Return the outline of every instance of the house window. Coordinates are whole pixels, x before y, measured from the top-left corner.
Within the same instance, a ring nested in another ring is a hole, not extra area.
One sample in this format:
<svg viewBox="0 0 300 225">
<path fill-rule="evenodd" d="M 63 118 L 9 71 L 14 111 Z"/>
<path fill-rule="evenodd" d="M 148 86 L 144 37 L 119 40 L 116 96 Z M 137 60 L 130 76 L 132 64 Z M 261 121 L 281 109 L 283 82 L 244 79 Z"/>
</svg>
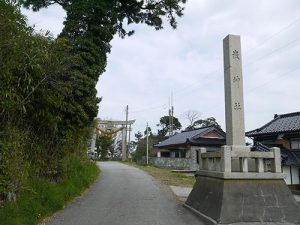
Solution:
<svg viewBox="0 0 300 225">
<path fill-rule="evenodd" d="M 291 149 L 300 149 L 300 139 L 293 139 L 295 140 L 291 140 Z"/>
<path fill-rule="evenodd" d="M 161 152 L 161 157 L 170 157 L 170 152 Z"/>
<path fill-rule="evenodd" d="M 199 152 L 200 151 L 196 150 L 196 156 L 197 164 L 199 164 Z"/>
<path fill-rule="evenodd" d="M 186 152 L 181 152 L 181 156 L 182 158 L 186 158 Z"/>
</svg>

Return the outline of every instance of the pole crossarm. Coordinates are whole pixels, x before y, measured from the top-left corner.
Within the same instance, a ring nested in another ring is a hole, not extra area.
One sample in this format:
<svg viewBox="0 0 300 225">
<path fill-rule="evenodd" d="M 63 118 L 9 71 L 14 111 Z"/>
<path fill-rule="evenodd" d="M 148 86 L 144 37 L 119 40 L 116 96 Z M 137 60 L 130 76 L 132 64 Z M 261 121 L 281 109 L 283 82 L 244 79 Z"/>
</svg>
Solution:
<svg viewBox="0 0 300 225">
<path fill-rule="evenodd" d="M 99 123 L 99 125 L 106 125 L 110 124 L 115 125 L 120 125 L 124 126 L 126 125 L 126 121 L 116 121 L 104 120 L 100 120 Z M 136 121 L 134 120 L 129 120 L 128 119 L 127 124 L 131 125 Z"/>
</svg>

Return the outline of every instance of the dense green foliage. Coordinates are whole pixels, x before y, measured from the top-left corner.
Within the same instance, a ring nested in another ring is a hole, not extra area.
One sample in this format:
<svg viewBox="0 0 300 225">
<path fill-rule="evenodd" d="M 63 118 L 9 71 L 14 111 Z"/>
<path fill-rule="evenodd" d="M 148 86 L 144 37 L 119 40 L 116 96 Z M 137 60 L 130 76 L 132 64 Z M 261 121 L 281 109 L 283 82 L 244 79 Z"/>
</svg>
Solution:
<svg viewBox="0 0 300 225">
<path fill-rule="evenodd" d="M 67 163 L 72 155 L 82 158 L 86 157 L 86 144 L 91 135 L 94 117 L 97 117 L 99 99 L 96 95 L 96 84 L 100 75 L 104 72 L 107 60 L 106 58 L 111 49 L 110 42 L 116 33 L 122 37 L 133 34 L 133 31 L 125 31 L 123 23 L 144 23 L 157 29 L 163 28 L 163 17 L 167 17 L 172 27 L 176 27 L 175 16 L 181 16 L 183 9 L 181 5 L 186 0 L 150 0 L 146 1 L 128 0 L 19 0 L 20 3 L 35 10 L 54 4 L 60 4 L 67 14 L 62 33 L 55 39 L 48 34 L 37 34 L 27 25 L 26 20 L 20 13 L 20 6 L 13 1 L 7 0 L 0 0 L 0 146 L 0 201 L 14 199 L 22 193 L 28 182 L 40 179 L 54 183 L 62 183 L 67 179 L 68 173 Z"/>
<path fill-rule="evenodd" d="M 136 161 L 142 157 L 147 155 L 147 127 L 144 132 L 144 137 L 140 131 L 139 131 L 135 134 L 135 138 L 136 138 L 132 143 L 133 147 L 135 150 L 132 154 L 134 160 Z M 156 152 L 154 150 L 154 145 L 165 139 L 165 137 L 160 135 L 153 134 L 151 131 L 151 127 L 148 127 L 148 151 L 149 157 L 153 157 L 156 156 Z"/>
<path fill-rule="evenodd" d="M 214 117 L 210 117 L 205 119 L 200 119 L 193 122 L 193 124 L 187 127 L 186 130 L 192 130 L 197 128 L 204 127 L 208 126 L 213 125 L 222 130 L 221 126 L 218 123 Z"/>
<path fill-rule="evenodd" d="M 170 121 L 170 117 L 168 116 L 164 116 L 160 118 L 159 124 L 156 125 L 162 129 L 159 129 L 158 131 L 158 135 L 162 136 L 162 137 L 166 135 L 170 129 L 172 125 L 171 125 Z M 178 118 L 177 118 L 173 116 L 173 125 L 172 129 L 173 131 L 180 130 L 182 127 L 181 123 L 179 122 Z"/>
<path fill-rule="evenodd" d="M 97 101 L 95 86 L 98 78 L 92 79 L 83 74 L 78 65 L 87 63 L 83 56 L 74 56 L 71 46 L 66 39 L 60 38 L 55 40 L 49 36 L 34 33 L 32 29 L 27 26 L 25 18 L 20 13 L 18 7 L 1 0 L 0 5 L 0 75 L 1 79 L 0 86 L 0 151 L 0 199 L 14 199 L 28 178 L 41 177 L 56 182 L 63 181 L 66 173 L 65 162 L 71 153 L 82 156 L 86 153 L 86 142 L 90 135 L 90 126 L 97 113 Z"/>
<path fill-rule="evenodd" d="M 97 135 L 96 140 L 96 150 L 101 159 L 103 160 L 107 158 L 109 152 L 113 153 L 112 151 L 113 145 L 113 141 L 111 136 L 103 135 Z"/>
<path fill-rule="evenodd" d="M 135 134 L 134 135 L 138 142 L 143 136 L 142 133 L 139 131 Z"/>
<path fill-rule="evenodd" d="M 110 43 L 116 33 L 123 37 L 134 34 L 132 30 L 127 31 L 125 25 L 144 23 L 158 30 L 163 28 L 163 18 L 166 17 L 173 28 L 176 28 L 176 16 L 183 16 L 183 5 L 187 0 L 98 0 L 19 0 L 26 7 L 30 7 L 35 11 L 53 4 L 59 4 L 66 12 L 66 18 L 64 24 L 64 28 L 60 36 L 66 38 L 72 47 L 72 63 L 79 68 L 79 71 L 91 79 L 97 79 L 99 75 L 104 72 L 107 60 L 107 55 L 111 49 Z M 75 63 L 74 59 L 80 58 L 84 59 Z"/>
<path fill-rule="evenodd" d="M 132 34 L 134 31 L 126 31 L 124 28 L 124 21 L 128 24 L 133 24 L 144 23 L 157 29 L 163 29 L 163 17 L 167 17 L 170 24 L 175 29 L 177 24 L 176 20 L 176 16 L 182 16 L 184 8 L 180 5 L 186 3 L 186 0 L 19 0 L 26 7 L 30 7 L 30 5 L 35 12 L 42 8 L 47 7 L 53 4 L 58 4 L 67 11 L 67 15 L 64 32 L 74 36 L 82 36 L 91 31 L 98 31 L 104 35 L 118 33 L 122 36 Z M 98 41 L 109 41 L 109 35 L 106 40 L 103 35 Z"/>
<path fill-rule="evenodd" d="M 135 142 L 136 150 L 132 155 L 133 155 L 133 158 L 136 162 L 136 160 L 142 158 L 140 157 L 146 156 L 147 152 L 147 144 L 146 135 Z M 148 143 L 149 157 L 153 157 L 156 156 L 156 152 L 154 150 L 154 144 L 157 144 L 160 140 L 161 142 L 161 136 L 155 135 L 150 135 L 148 138 Z"/>
<path fill-rule="evenodd" d="M 0 225 L 15 225 L 19 224 L 26 225 L 30 225 L 37 224 L 43 218 L 52 214 L 56 211 L 60 209 L 75 196 L 79 194 L 93 182 L 97 178 L 99 171 L 96 165 L 87 160 L 83 160 L 73 156 L 66 161 L 66 179 L 59 184 L 56 184 L 47 180 L 39 178 L 31 178 L 26 181 L 25 186 L 20 193 L 20 198 L 14 202 L 10 202 L 4 207 L 0 208 Z"/>
</svg>

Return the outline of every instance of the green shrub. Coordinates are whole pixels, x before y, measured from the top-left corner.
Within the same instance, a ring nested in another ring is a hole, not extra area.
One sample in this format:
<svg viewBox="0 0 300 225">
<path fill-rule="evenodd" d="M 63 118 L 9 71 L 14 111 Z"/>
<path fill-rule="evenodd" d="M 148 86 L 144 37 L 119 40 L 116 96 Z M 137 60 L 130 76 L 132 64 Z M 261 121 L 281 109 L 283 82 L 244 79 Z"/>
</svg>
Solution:
<svg viewBox="0 0 300 225">
<path fill-rule="evenodd" d="M 27 133 L 9 124 L 8 124 L 3 131 L 4 134 L 2 138 L 0 138 L 0 150 L 1 148 L 0 157 L 0 199 L 7 199 L 9 194 L 15 195 L 22 187 L 23 182 L 27 179 L 28 175 L 28 164 L 26 161 L 26 157 L 24 151 L 25 146 L 24 141 L 26 139 Z"/>
<path fill-rule="evenodd" d="M 44 218 L 52 214 L 63 207 L 68 202 L 73 198 L 78 195 L 92 183 L 93 183 L 99 174 L 99 170 L 96 165 L 85 158 L 80 158 L 77 156 L 72 155 L 65 160 L 67 171 L 65 180 L 59 184 L 51 182 L 45 179 L 39 178 L 30 178 L 24 186 L 20 193 L 16 202 L 7 202 L 4 207 L 0 208 L 0 225 L 31 225 L 36 224 Z"/>
</svg>

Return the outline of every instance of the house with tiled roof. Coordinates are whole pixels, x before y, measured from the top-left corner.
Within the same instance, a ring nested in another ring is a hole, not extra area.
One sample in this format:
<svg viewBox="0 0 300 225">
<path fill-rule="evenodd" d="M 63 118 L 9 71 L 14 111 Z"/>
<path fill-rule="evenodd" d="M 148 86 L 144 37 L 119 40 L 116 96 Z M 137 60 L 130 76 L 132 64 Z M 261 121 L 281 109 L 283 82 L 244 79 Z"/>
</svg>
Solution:
<svg viewBox="0 0 300 225">
<path fill-rule="evenodd" d="M 158 156 L 152 159 L 152 163 L 158 166 L 179 169 L 197 170 L 199 167 L 200 148 L 205 147 L 208 152 L 220 150 L 221 146 L 225 145 L 226 141 L 225 136 L 225 132 L 219 128 L 213 125 L 208 126 L 192 130 L 183 131 L 168 138 L 153 146 Z"/>
<path fill-rule="evenodd" d="M 263 126 L 257 129 L 247 132 L 246 131 L 246 136 L 254 140 L 254 149 L 257 151 L 269 151 L 269 147 L 278 147 L 281 149 L 282 167 L 282 171 L 286 176 L 285 180 L 288 185 L 293 189 L 294 188 L 300 189 L 300 112 L 291 113 L 279 115 L 275 114 L 273 119 L 269 122 Z"/>
</svg>

